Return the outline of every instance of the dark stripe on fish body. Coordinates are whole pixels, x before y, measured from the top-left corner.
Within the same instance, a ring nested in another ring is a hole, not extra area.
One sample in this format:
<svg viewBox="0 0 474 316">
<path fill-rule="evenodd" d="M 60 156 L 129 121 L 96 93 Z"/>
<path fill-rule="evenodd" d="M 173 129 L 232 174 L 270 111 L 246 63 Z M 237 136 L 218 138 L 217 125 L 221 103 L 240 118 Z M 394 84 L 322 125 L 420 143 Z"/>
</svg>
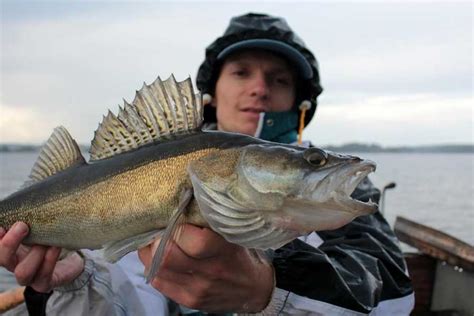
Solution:
<svg viewBox="0 0 474 316">
<path fill-rule="evenodd" d="M 200 132 L 177 135 L 170 135 L 168 139 L 161 142 L 148 144 L 129 152 L 122 153 L 112 157 L 71 168 L 50 177 L 38 183 L 17 192 L 0 201 L 0 213 L 10 209 L 15 209 L 23 205 L 38 205 L 71 193 L 114 176 L 145 165 L 151 162 L 184 155 L 196 151 L 211 148 L 224 149 L 240 147 L 250 144 L 265 143 L 264 141 L 255 138 L 240 134 L 212 131 Z"/>
</svg>

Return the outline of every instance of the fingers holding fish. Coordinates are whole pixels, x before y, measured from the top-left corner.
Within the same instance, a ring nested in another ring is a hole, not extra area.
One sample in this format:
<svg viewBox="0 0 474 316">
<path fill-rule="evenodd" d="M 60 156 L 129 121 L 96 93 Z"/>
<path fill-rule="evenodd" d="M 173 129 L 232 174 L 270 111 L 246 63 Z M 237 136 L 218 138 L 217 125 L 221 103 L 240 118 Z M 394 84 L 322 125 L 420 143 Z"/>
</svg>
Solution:
<svg viewBox="0 0 474 316">
<path fill-rule="evenodd" d="M 58 261 L 61 252 L 61 248 L 55 247 L 49 247 L 34 245 L 25 257 L 20 261 L 15 270 L 15 275 L 19 284 L 31 286 L 35 291 L 43 293 L 48 293 L 56 287 L 70 283 L 80 275 L 84 268 L 84 259 L 75 252 Z"/>
<path fill-rule="evenodd" d="M 47 247 L 38 245 L 34 245 L 26 255 L 19 261 L 14 270 L 15 276 L 17 280 L 20 285 L 30 285 L 37 275 L 40 270 L 44 260 L 47 249 Z"/>
<path fill-rule="evenodd" d="M 140 260 L 143 264 L 145 266 L 145 270 L 144 274 L 147 275 L 148 273 L 148 268 L 151 264 L 152 258 L 153 258 L 153 254 L 156 250 L 160 242 L 159 238 L 152 243 L 146 246 L 139 249 L 138 250 L 138 255 Z"/>
<path fill-rule="evenodd" d="M 35 245 L 27 256 L 17 267 L 15 274 L 18 282 L 23 285 L 28 285 L 38 292 L 45 293 L 50 292 L 53 288 L 52 277 L 61 249 L 56 247 L 48 247 Z"/>
<path fill-rule="evenodd" d="M 21 245 L 22 240 L 27 236 L 28 232 L 28 227 L 25 223 L 17 222 L 7 231 L 2 227 L 2 234 L 0 234 L 0 266 L 4 267 L 11 272 L 13 272 L 22 254 L 25 254 L 25 249 L 22 248 Z"/>
<path fill-rule="evenodd" d="M 192 308 L 212 312 L 222 312 L 227 310 L 254 312 L 262 310 L 268 302 L 274 286 L 273 271 L 271 265 L 255 258 L 248 249 L 227 242 L 211 230 L 199 228 L 191 225 L 187 225 L 177 242 L 169 242 L 163 262 L 156 277 L 152 280 L 151 284 L 166 296 L 183 305 Z M 140 257 L 146 266 L 150 264 L 155 246 L 150 246 L 145 249 L 140 250 Z"/>
<path fill-rule="evenodd" d="M 216 257 L 206 258 L 195 258 L 184 252 L 182 248 L 177 243 L 171 242 L 166 251 L 166 255 L 157 275 L 158 279 L 169 280 L 177 280 L 176 276 L 181 275 L 186 276 L 212 278 L 217 275 L 214 264 Z"/>
<path fill-rule="evenodd" d="M 174 245 L 171 249 L 169 255 L 169 264 L 164 264 L 157 276 L 152 282 L 153 286 L 165 295 L 181 305 L 208 312 L 224 312 L 230 310 L 237 312 L 258 312 L 264 309 L 269 302 L 273 288 L 273 268 L 268 264 L 258 263 L 248 254 L 244 248 L 233 255 L 216 256 L 211 258 L 199 259 L 191 258 L 183 253 Z"/>
<path fill-rule="evenodd" d="M 28 285 L 38 292 L 50 292 L 54 287 L 68 283 L 75 279 L 82 271 L 84 267 L 84 263 L 82 258 L 76 254 L 75 256 L 67 256 L 65 259 L 58 261 L 58 259 L 61 249 L 57 247 L 48 247 L 39 245 L 27 246 L 21 244 L 25 237 L 28 235 L 29 229 L 25 223 L 17 222 L 7 232 L 3 227 L 0 231 L 0 266 L 4 267 L 15 274 L 17 281 L 20 285 Z"/>
<path fill-rule="evenodd" d="M 57 247 L 47 247 L 40 269 L 36 273 L 33 280 L 31 281 L 30 285 L 35 291 L 45 293 L 50 292 L 53 288 L 70 283 L 80 275 L 84 268 L 84 260 L 75 252 L 70 254 L 63 259 L 58 261 L 59 256 L 61 252 L 61 249 Z"/>
<path fill-rule="evenodd" d="M 229 291 L 222 291 L 231 284 L 223 280 L 218 279 L 217 274 L 210 278 L 212 274 L 204 273 L 199 268 L 187 267 L 187 269 L 161 269 L 157 277 L 153 280 L 151 284 L 162 293 L 181 305 L 194 309 L 202 310 L 208 312 L 222 312 L 230 308 L 230 302 L 223 303 L 226 297 L 225 293 L 229 294 Z"/>
<path fill-rule="evenodd" d="M 161 238 L 156 238 L 155 240 L 146 246 L 139 249 L 138 250 L 138 255 L 140 260 L 143 264 L 145 267 L 144 275 L 148 275 L 152 264 L 154 254 L 155 254 L 161 242 Z M 170 241 L 166 247 L 165 251 L 165 255 L 159 267 L 160 271 L 163 266 L 164 262 L 169 259 L 167 259 L 167 254 L 169 250 L 170 245 L 174 242 Z"/>
<path fill-rule="evenodd" d="M 226 296 L 230 293 L 222 290 L 224 286 L 215 287 L 213 283 L 198 278 L 194 275 L 175 274 L 177 275 L 169 280 L 161 279 L 155 279 L 152 284 L 169 298 L 178 303 L 189 308 L 214 313 L 224 312 L 231 309 L 235 300 L 234 296 Z"/>
<path fill-rule="evenodd" d="M 213 288 L 214 283 L 203 277 L 198 273 L 190 272 L 177 272 L 168 270 L 166 271 L 162 270 L 152 282 L 153 286 L 169 298 L 178 303 L 189 308 L 196 309 L 208 312 L 218 312 L 223 311 L 222 304 L 225 297 L 222 292 L 219 292 L 220 289 Z M 216 302 L 216 304 L 212 304 L 211 302 Z"/>
<path fill-rule="evenodd" d="M 193 225 L 186 224 L 183 228 L 183 232 L 177 242 L 180 249 L 188 256 L 199 259 L 211 258 L 222 254 L 222 250 L 232 251 L 233 249 L 238 247 L 237 245 L 228 243 L 222 236 L 207 228 L 198 227 Z"/>
<path fill-rule="evenodd" d="M 17 222 L 5 233 L 0 242 L 0 265 L 4 267 L 8 270 L 14 273 L 18 283 L 21 285 L 31 285 L 40 273 L 43 266 L 47 267 L 44 263 L 45 255 L 47 252 L 48 248 L 43 246 L 35 245 L 31 247 L 27 247 L 21 244 L 23 240 L 28 234 L 29 229 L 25 223 Z M 56 259 L 49 264 L 54 268 Z"/>
<path fill-rule="evenodd" d="M 197 267 L 201 262 L 197 259 L 192 257 L 184 253 L 182 249 L 177 245 L 175 241 L 170 241 L 166 247 L 165 254 L 160 266 L 158 273 L 154 278 L 161 278 L 172 272 L 175 274 L 178 273 L 191 274 L 195 270 L 188 268 L 191 266 Z M 139 257 L 145 267 L 145 275 L 147 274 L 152 262 L 153 257 L 162 239 L 158 239 L 149 245 L 138 250 Z"/>
</svg>

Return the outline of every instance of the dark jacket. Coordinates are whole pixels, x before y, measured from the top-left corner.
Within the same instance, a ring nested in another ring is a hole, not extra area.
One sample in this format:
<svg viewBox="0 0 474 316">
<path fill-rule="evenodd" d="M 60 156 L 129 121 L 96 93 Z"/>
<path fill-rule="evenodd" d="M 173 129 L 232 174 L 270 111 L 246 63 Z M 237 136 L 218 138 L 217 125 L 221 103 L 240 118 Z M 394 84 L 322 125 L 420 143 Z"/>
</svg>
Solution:
<svg viewBox="0 0 474 316">
<path fill-rule="evenodd" d="M 375 312 L 379 309 L 383 310 L 382 314 L 391 315 L 399 315 L 402 311 L 407 315 L 414 305 L 413 289 L 406 270 L 406 265 L 396 237 L 383 216 L 379 212 L 370 215 L 358 217 L 352 222 L 337 230 L 317 232 L 322 242 L 317 248 L 300 240 L 296 240 L 275 251 L 273 255 L 273 263 L 276 273 L 277 287 L 298 295 L 306 299 L 309 310 L 319 302 L 326 303 L 334 306 L 330 314 L 336 314 L 351 311 L 363 313 Z M 380 191 L 366 178 L 353 193 L 352 197 L 365 201 L 369 200 L 378 201 L 380 196 Z M 398 302 L 392 307 L 390 302 Z"/>
</svg>

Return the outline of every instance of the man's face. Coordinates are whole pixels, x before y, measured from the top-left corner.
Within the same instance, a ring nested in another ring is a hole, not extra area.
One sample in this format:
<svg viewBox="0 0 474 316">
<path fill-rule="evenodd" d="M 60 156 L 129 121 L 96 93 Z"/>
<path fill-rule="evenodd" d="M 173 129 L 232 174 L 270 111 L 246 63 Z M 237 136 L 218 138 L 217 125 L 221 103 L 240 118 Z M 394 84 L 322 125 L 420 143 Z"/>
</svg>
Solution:
<svg viewBox="0 0 474 316">
<path fill-rule="evenodd" d="M 212 105 L 216 107 L 218 130 L 254 135 L 256 131 L 261 112 L 277 112 L 290 110 L 294 104 L 296 80 L 295 75 L 287 61 L 271 53 L 259 50 L 246 50 L 230 56 L 224 62 L 216 84 L 215 95 Z"/>
</svg>

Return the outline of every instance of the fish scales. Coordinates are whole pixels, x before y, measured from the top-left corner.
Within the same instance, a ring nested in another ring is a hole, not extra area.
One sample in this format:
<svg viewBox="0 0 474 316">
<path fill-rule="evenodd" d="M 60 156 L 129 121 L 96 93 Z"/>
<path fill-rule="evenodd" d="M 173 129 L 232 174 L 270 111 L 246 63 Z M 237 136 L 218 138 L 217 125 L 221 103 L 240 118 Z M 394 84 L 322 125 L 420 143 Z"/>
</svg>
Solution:
<svg viewBox="0 0 474 316">
<path fill-rule="evenodd" d="M 144 146 L 134 151 L 128 152 L 102 160 L 96 161 L 87 165 L 83 165 L 69 169 L 65 172 L 59 173 L 47 178 L 39 183 L 23 189 L 12 194 L 0 203 L 0 212 L 3 213 L 13 209 L 20 208 L 22 204 L 33 205 L 41 204 L 54 197 L 55 198 L 73 190 L 79 190 L 91 184 L 141 166 L 149 163 L 153 161 L 164 160 L 181 155 L 183 155 L 210 148 L 220 149 L 237 148 L 254 143 L 258 143 L 259 140 L 243 135 L 226 133 L 204 132 L 199 132 L 195 133 L 175 136 L 163 142 L 156 144 Z M 9 208 L 5 208 L 5 204 L 9 204 Z M 166 169 L 159 172 L 167 173 Z M 21 194 L 21 198 L 16 197 Z"/>
<path fill-rule="evenodd" d="M 192 151 L 181 149 L 173 157 L 170 152 L 155 155 L 155 160 L 149 160 L 150 156 L 139 152 L 131 153 L 128 160 L 136 162 L 133 168 L 127 163 L 115 163 L 116 170 L 109 169 L 98 179 L 93 180 L 78 178 L 77 175 L 58 175 L 55 179 L 51 178 L 51 186 L 68 183 L 70 190 L 51 193 L 43 203 L 26 203 L 18 209 L 16 215 L 2 219 L 2 225 L 10 226 L 16 221 L 21 220 L 30 224 L 31 230 L 27 242 L 58 246 L 70 249 L 91 248 L 100 248 L 106 241 L 122 239 L 130 235 L 142 233 L 153 229 L 164 228 L 178 204 L 180 193 L 184 186 L 190 186 L 186 168 L 189 162 L 223 149 L 206 146 L 206 144 L 218 145 L 214 134 L 201 133 L 187 138 L 195 149 L 200 142 L 207 148 Z M 190 222 L 206 225 L 199 214 L 189 214 Z M 214 141 L 209 142 L 201 139 L 209 135 Z M 91 164 L 87 168 L 101 168 L 102 166 Z M 133 158 L 133 156 L 143 156 L 143 160 Z M 87 170 L 82 169 L 80 174 L 87 174 Z M 9 203 L 7 198 L 1 205 Z M 230 165 L 228 161 L 222 165 Z M 2 214 L 9 210 L 1 210 Z"/>
</svg>

